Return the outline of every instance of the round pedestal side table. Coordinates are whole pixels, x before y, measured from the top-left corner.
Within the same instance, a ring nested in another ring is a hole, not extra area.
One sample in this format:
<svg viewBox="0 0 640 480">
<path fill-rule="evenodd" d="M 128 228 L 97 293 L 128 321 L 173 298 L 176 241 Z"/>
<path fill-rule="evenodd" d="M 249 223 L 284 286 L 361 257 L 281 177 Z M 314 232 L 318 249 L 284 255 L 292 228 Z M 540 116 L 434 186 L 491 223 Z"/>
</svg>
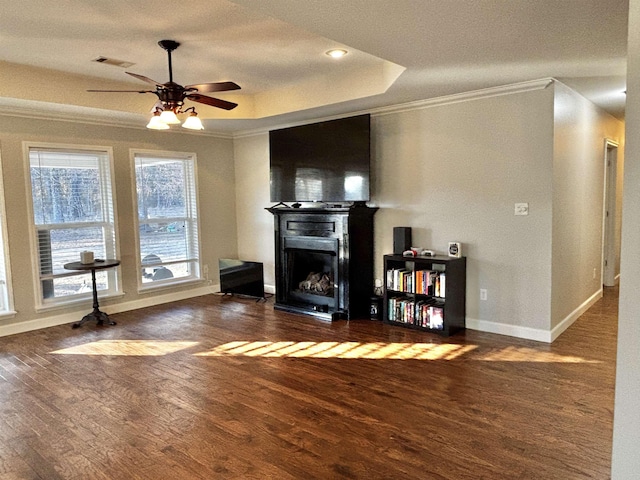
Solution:
<svg viewBox="0 0 640 480">
<path fill-rule="evenodd" d="M 109 325 L 116 325 L 116 322 L 111 320 L 107 314 L 99 310 L 99 306 L 96 283 L 96 270 L 111 268 L 118 266 L 121 261 L 114 259 L 106 259 L 101 261 L 97 260 L 91 263 L 72 262 L 64 265 L 65 269 L 69 270 L 86 271 L 90 270 L 92 278 L 93 304 L 93 311 L 83 317 L 80 321 L 73 324 L 71 328 L 77 328 L 86 322 L 92 320 L 96 320 L 98 325 L 104 325 L 105 321 Z"/>
</svg>

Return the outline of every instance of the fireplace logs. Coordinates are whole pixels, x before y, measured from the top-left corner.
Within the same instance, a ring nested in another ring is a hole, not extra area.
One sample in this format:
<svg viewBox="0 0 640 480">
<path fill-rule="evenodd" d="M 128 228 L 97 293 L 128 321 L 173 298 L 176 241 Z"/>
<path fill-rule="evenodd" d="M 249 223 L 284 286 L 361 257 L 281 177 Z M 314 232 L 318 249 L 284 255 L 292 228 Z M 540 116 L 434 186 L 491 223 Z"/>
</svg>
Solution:
<svg viewBox="0 0 640 480">
<path fill-rule="evenodd" d="M 333 282 L 329 275 L 325 273 L 320 273 L 310 272 L 306 279 L 299 283 L 299 289 L 301 292 L 319 295 L 330 296 L 333 294 Z"/>
</svg>

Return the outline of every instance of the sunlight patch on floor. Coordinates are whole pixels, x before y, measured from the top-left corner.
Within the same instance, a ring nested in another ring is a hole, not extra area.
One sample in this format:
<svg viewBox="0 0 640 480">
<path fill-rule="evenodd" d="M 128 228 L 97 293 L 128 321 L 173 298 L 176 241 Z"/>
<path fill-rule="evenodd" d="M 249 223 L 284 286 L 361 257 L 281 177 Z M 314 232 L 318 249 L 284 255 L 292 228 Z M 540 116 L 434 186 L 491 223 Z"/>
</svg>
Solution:
<svg viewBox="0 0 640 480">
<path fill-rule="evenodd" d="M 419 343 L 351 342 L 318 342 L 306 341 L 302 342 L 284 341 L 279 342 L 261 341 L 235 341 L 218 346 L 209 351 L 195 354 L 197 356 L 217 357 L 228 356 L 236 356 L 274 358 L 281 357 L 304 358 L 381 359 L 410 360 L 453 360 L 466 355 L 469 360 L 495 362 L 534 362 L 557 363 L 601 363 L 600 361 L 590 360 L 575 356 L 561 355 L 556 353 L 541 351 L 531 348 L 511 346 L 497 349 L 481 350 L 475 345 Z"/>
<path fill-rule="evenodd" d="M 178 341 L 133 340 L 102 340 L 50 352 L 54 354 L 77 355 L 109 355 L 132 356 L 162 356 L 192 347 L 200 342 Z"/>
<path fill-rule="evenodd" d="M 477 348 L 476 345 L 439 344 L 425 343 L 343 342 L 243 342 L 238 341 L 221 345 L 209 351 L 195 354 L 197 356 L 217 357 L 222 356 L 240 356 L 273 358 L 278 357 L 309 358 L 378 359 L 394 359 L 405 360 L 409 359 L 428 360 L 452 360 Z"/>
<path fill-rule="evenodd" d="M 505 362 L 534 362 L 557 363 L 602 363 L 601 361 L 589 360 L 580 357 L 555 354 L 557 353 L 539 351 L 531 348 L 510 346 L 495 350 L 481 356 L 478 360 L 486 361 Z"/>
<path fill-rule="evenodd" d="M 189 354 L 201 357 L 225 357 L 236 356 L 268 358 L 312 358 L 371 359 L 412 360 L 454 360 L 463 357 L 472 361 L 501 362 L 582 363 L 602 363 L 601 361 L 537 350 L 533 348 L 510 346 L 492 349 L 481 348 L 477 345 L 385 342 L 370 342 L 258 341 L 236 341 L 223 344 L 206 351 Z M 50 353 L 68 355 L 161 356 L 174 353 L 197 346 L 201 342 L 187 341 L 128 340 L 101 340 L 58 350 Z"/>
</svg>

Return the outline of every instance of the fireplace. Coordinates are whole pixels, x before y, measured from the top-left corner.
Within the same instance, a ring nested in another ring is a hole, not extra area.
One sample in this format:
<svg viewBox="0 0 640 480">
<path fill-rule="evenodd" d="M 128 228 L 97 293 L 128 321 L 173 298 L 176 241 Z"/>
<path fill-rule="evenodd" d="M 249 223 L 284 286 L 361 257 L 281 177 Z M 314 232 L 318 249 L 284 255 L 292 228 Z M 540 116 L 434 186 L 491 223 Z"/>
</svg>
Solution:
<svg viewBox="0 0 640 480">
<path fill-rule="evenodd" d="M 267 209 L 275 216 L 276 309 L 305 314 L 328 320 L 359 318 L 368 318 L 370 298 L 373 290 L 373 215 L 377 209 L 364 206 L 353 207 L 313 208 L 274 207 Z"/>
<path fill-rule="evenodd" d="M 301 308 L 325 313 L 337 311 L 339 304 L 340 285 L 336 282 L 340 282 L 339 267 L 339 245 L 337 239 L 331 239 L 307 237 L 285 237 L 283 239 L 285 267 L 280 274 L 286 276 L 284 284 L 287 291 L 286 299 L 288 305 L 295 305 Z"/>
</svg>

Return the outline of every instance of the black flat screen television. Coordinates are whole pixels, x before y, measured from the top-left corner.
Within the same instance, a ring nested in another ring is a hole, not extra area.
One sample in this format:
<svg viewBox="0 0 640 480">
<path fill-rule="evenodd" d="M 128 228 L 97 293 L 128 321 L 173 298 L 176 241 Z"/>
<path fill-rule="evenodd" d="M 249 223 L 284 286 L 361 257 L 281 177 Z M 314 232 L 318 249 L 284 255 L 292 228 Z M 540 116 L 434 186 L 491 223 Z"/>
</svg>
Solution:
<svg viewBox="0 0 640 480">
<path fill-rule="evenodd" d="M 364 202 L 370 200 L 370 114 L 365 114 L 352 117 L 269 131 L 270 159 L 270 201 L 275 202 Z"/>
<path fill-rule="evenodd" d="M 264 291 L 263 268 L 263 264 L 259 262 L 253 262 L 234 259 L 219 259 L 220 285 L 221 292 L 228 294 L 235 294 L 261 298 L 265 297 Z"/>
</svg>

